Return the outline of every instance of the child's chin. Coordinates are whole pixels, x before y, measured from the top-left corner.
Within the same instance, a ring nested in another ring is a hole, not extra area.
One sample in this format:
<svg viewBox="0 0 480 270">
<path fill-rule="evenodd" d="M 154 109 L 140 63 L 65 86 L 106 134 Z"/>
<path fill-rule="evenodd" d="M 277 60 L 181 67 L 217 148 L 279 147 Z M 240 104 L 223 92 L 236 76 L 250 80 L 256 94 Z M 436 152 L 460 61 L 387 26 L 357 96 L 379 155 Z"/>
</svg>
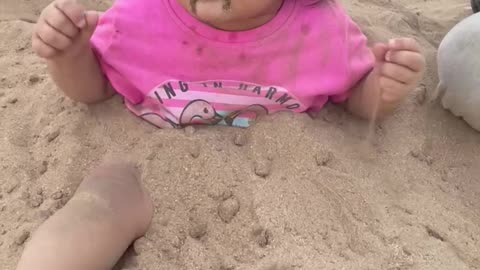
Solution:
<svg viewBox="0 0 480 270">
<path fill-rule="evenodd" d="M 225 15 L 221 16 L 213 16 L 210 14 L 203 14 L 197 13 L 196 18 L 200 21 L 206 24 L 211 26 L 211 27 L 227 31 L 232 30 L 230 29 L 229 28 L 229 21 L 226 17 Z"/>
<path fill-rule="evenodd" d="M 223 1 L 198 1 L 196 5 L 196 15 L 200 20 L 209 22 L 218 20 L 226 16 L 226 12 L 223 7 Z"/>
</svg>

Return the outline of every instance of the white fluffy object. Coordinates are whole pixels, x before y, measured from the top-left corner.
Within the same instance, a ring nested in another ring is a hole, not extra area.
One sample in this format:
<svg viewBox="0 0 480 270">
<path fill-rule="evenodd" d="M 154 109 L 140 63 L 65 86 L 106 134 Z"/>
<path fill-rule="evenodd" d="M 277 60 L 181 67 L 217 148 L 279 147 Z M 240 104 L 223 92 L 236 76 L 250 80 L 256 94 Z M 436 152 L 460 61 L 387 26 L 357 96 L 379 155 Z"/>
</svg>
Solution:
<svg viewBox="0 0 480 270">
<path fill-rule="evenodd" d="M 439 47 L 437 58 L 438 66 L 438 71 L 440 82 L 438 88 L 441 94 L 443 94 L 441 101 L 444 108 L 451 111 L 455 116 L 463 118 L 466 122 L 476 130 L 480 131 L 480 12 L 468 17 L 452 28 L 442 41 Z"/>
</svg>

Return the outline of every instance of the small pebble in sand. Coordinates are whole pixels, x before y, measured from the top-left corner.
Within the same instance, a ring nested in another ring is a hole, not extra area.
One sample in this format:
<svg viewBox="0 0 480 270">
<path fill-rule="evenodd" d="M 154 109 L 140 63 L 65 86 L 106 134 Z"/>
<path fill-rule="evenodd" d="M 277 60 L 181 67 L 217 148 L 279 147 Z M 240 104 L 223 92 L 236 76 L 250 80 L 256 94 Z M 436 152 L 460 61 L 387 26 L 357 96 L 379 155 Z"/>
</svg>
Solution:
<svg viewBox="0 0 480 270">
<path fill-rule="evenodd" d="M 411 156 L 419 160 L 428 164 L 428 165 L 432 165 L 434 161 L 432 157 L 426 154 L 422 151 L 416 150 L 412 150 L 410 153 Z"/>
<path fill-rule="evenodd" d="M 15 240 L 15 244 L 19 246 L 24 244 L 26 240 L 30 237 L 30 232 L 25 230 L 16 236 Z"/>
<path fill-rule="evenodd" d="M 44 201 L 43 196 L 39 195 L 34 195 L 28 200 L 27 204 L 32 208 L 36 208 L 40 206 Z"/>
<path fill-rule="evenodd" d="M 164 147 L 163 143 L 157 143 L 153 147 L 149 148 L 151 149 L 151 153 L 145 158 L 148 160 L 153 160 L 158 156 L 156 155 L 162 151 L 162 150 L 160 149 Z"/>
<path fill-rule="evenodd" d="M 50 217 L 53 213 L 50 209 L 46 209 L 48 210 L 42 210 L 38 211 L 38 214 L 37 215 L 39 219 L 44 220 L 45 220 Z"/>
<path fill-rule="evenodd" d="M 156 158 L 156 152 L 152 152 L 145 158 L 150 161 Z"/>
<path fill-rule="evenodd" d="M 159 223 L 160 225 L 165 227 L 169 225 L 170 221 L 170 217 L 168 216 L 163 216 L 165 217 L 160 217 L 159 219 Z"/>
<path fill-rule="evenodd" d="M 53 205 L 52 203 L 52 209 L 53 211 L 61 209 L 69 200 L 69 198 L 67 197 L 62 197 L 62 198 L 58 200 L 57 199 Z"/>
<path fill-rule="evenodd" d="M 411 152 L 410 150 L 410 155 L 415 158 L 418 158 L 420 155 L 421 154 L 420 151 L 416 150 L 412 150 Z"/>
<path fill-rule="evenodd" d="M 222 202 L 218 207 L 218 214 L 222 221 L 226 223 L 230 223 L 240 210 L 240 204 L 237 198 L 236 197 L 232 197 Z"/>
<path fill-rule="evenodd" d="M 39 174 L 42 175 L 46 173 L 48 169 L 48 162 L 44 160 L 43 162 L 42 160 L 42 162 L 39 169 Z"/>
<path fill-rule="evenodd" d="M 190 146 L 188 150 L 189 153 L 191 157 L 196 158 L 198 158 L 200 155 L 200 146 L 197 144 L 193 144 L 195 145 Z"/>
<path fill-rule="evenodd" d="M 412 255 L 412 253 L 407 247 L 403 247 L 402 250 L 405 255 L 410 256 Z"/>
<path fill-rule="evenodd" d="M 455 179 L 454 173 L 451 170 L 451 169 L 446 168 L 441 171 L 441 177 L 442 181 L 447 182 L 451 181 L 451 180 Z"/>
<path fill-rule="evenodd" d="M 185 243 L 185 242 L 187 238 L 186 234 L 182 229 L 176 236 L 171 239 L 171 243 L 172 247 L 176 248 L 177 249 L 181 249 Z"/>
<path fill-rule="evenodd" d="M 197 239 L 199 239 L 205 235 L 206 235 L 208 226 L 206 222 L 199 220 L 193 220 L 189 230 L 189 234 L 192 238 Z"/>
<path fill-rule="evenodd" d="M 224 190 L 224 192 L 222 193 L 220 198 L 223 200 L 226 200 L 232 197 L 233 195 L 232 191 L 228 190 Z"/>
<path fill-rule="evenodd" d="M 59 199 L 63 198 L 64 194 L 62 190 L 58 190 L 54 192 L 51 196 L 51 198 L 55 200 L 59 200 Z"/>
<path fill-rule="evenodd" d="M 185 134 L 189 136 L 193 135 L 196 131 L 195 127 L 193 126 L 188 126 L 184 128 L 184 130 Z"/>
<path fill-rule="evenodd" d="M 233 196 L 233 194 L 230 190 L 226 189 L 223 187 L 214 186 L 209 189 L 208 194 L 209 197 L 215 200 L 226 200 Z"/>
<path fill-rule="evenodd" d="M 29 77 L 29 81 L 30 85 L 32 85 L 38 83 L 40 81 L 40 77 L 37 75 L 32 75 Z"/>
<path fill-rule="evenodd" d="M 428 155 L 427 155 L 423 158 L 423 162 L 424 160 L 428 165 L 432 165 L 434 161 L 433 157 L 432 157 Z"/>
<path fill-rule="evenodd" d="M 18 98 L 10 98 L 6 101 L 9 102 L 7 103 L 14 104 L 18 102 Z"/>
<path fill-rule="evenodd" d="M 15 182 L 8 184 L 7 185 L 5 189 L 6 193 L 10 194 L 11 193 L 18 188 L 19 184 Z"/>
<path fill-rule="evenodd" d="M 235 259 L 231 257 L 225 257 L 227 258 L 223 258 L 220 263 L 219 270 L 234 270 L 236 268 Z"/>
<path fill-rule="evenodd" d="M 170 247 L 164 247 L 160 249 L 161 255 L 164 258 L 166 258 L 166 260 L 172 260 L 176 258 L 176 250 L 174 248 Z"/>
<path fill-rule="evenodd" d="M 244 146 L 247 142 L 247 138 L 245 134 L 241 133 L 237 134 L 236 134 L 234 138 L 234 144 L 238 146 Z"/>
<path fill-rule="evenodd" d="M 140 254 L 151 249 L 151 244 L 149 240 L 144 237 L 138 239 L 134 242 L 133 247 L 135 254 L 139 255 Z"/>
<path fill-rule="evenodd" d="M 56 130 L 52 132 L 47 135 L 47 137 L 46 137 L 48 142 L 51 142 L 55 140 L 60 134 L 60 130 Z"/>
<path fill-rule="evenodd" d="M 318 166 L 326 166 L 332 161 L 334 157 L 332 152 L 325 150 L 321 150 L 315 155 L 315 159 Z"/>
<path fill-rule="evenodd" d="M 271 161 L 267 159 L 262 159 L 264 160 L 257 161 L 255 164 L 255 174 L 258 176 L 265 178 L 270 175 L 271 171 L 272 163 Z"/>
<path fill-rule="evenodd" d="M 446 241 L 444 237 L 440 235 L 437 231 L 433 229 L 429 226 L 425 226 L 425 228 L 427 232 L 427 234 L 431 237 L 441 241 L 444 242 Z"/>
<path fill-rule="evenodd" d="M 22 192 L 21 196 L 20 197 L 21 200 L 25 200 L 25 201 L 29 199 L 30 197 L 30 193 L 27 191 L 29 190 Z"/>
<path fill-rule="evenodd" d="M 263 248 L 270 244 L 271 242 L 272 236 L 272 232 L 271 234 L 270 230 L 266 229 L 259 225 L 258 225 L 253 228 L 252 233 L 254 237 L 255 242 L 261 247 Z"/>
<path fill-rule="evenodd" d="M 39 195 L 43 195 L 43 189 L 41 187 L 37 187 L 37 189 L 36 187 L 34 191 L 35 193 L 35 194 Z"/>
</svg>

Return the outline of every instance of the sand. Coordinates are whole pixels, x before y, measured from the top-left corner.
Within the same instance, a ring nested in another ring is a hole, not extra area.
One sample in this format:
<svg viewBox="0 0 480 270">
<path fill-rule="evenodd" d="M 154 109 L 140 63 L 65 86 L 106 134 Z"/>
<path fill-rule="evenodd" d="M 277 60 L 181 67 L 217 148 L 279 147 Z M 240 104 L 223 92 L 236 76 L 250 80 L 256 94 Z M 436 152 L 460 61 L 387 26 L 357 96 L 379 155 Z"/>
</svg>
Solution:
<svg viewBox="0 0 480 270">
<path fill-rule="evenodd" d="M 414 36 L 421 42 L 428 60 L 428 68 L 425 79 L 405 105 L 390 118 L 376 127 L 372 145 L 365 144 L 368 124 L 352 117 L 337 107 L 329 106 L 314 119 L 304 115 L 279 115 L 263 120 L 247 130 L 217 127 L 177 130 L 157 130 L 133 117 L 123 107 L 119 98 L 91 107 L 72 102 L 61 95 L 47 75 L 44 63 L 31 52 L 30 37 L 34 22 L 47 0 L 0 0 L 0 198 L 0 264 L 2 269 L 13 269 L 30 234 L 49 216 L 66 203 L 87 171 L 103 160 L 122 158 L 136 162 L 143 169 L 143 181 L 154 198 L 156 211 L 151 229 L 127 253 L 116 269 L 234 269 L 238 270 L 323 269 L 436 269 L 480 269 L 480 134 L 441 108 L 438 103 L 425 101 L 436 86 L 435 49 L 448 29 L 471 12 L 467 0 L 348 0 L 345 5 L 373 42 L 399 36 Z M 91 8 L 106 9 L 109 2 L 92 3 Z"/>
</svg>

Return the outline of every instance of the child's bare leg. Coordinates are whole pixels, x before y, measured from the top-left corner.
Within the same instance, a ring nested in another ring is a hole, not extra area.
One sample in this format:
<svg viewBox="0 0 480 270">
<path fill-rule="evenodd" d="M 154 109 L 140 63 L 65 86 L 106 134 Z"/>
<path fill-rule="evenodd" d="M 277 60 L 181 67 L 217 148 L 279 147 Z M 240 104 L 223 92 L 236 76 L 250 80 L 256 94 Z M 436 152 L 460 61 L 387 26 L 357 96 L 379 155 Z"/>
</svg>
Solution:
<svg viewBox="0 0 480 270">
<path fill-rule="evenodd" d="M 111 164 L 101 166 L 83 181 L 70 201 L 61 209 L 39 227 L 26 247 L 16 270 L 66 270 L 102 270 L 111 269 L 133 241 L 144 234 L 149 227 L 153 212 L 153 208 L 150 198 L 144 191 L 139 183 L 137 171 L 133 166 L 126 164 Z"/>
</svg>

